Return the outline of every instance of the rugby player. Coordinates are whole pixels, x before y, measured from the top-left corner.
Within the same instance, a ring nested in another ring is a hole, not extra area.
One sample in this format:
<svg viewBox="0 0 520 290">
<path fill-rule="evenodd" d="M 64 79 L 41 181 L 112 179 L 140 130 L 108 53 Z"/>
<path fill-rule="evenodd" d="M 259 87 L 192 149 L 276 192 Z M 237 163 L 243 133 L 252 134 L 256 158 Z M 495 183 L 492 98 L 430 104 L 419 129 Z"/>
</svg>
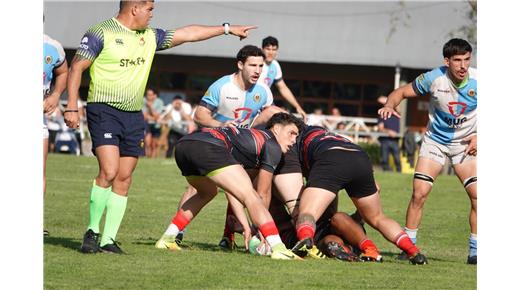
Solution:
<svg viewBox="0 0 520 290">
<path fill-rule="evenodd" d="M 68 80 L 68 104 L 65 113 L 65 121 L 70 128 L 77 128 L 79 121 L 77 103 L 82 72 L 90 67 L 91 79 L 87 101 L 87 122 L 93 145 L 93 151 L 99 163 L 99 173 L 93 182 L 90 199 L 90 220 L 81 248 L 82 253 L 95 253 L 100 251 L 120 254 L 124 253 L 114 240 L 126 210 L 127 197 L 132 179 L 132 174 L 137 164 L 138 157 L 144 155 L 144 139 L 145 125 L 142 112 L 144 92 L 155 52 L 173 47 L 188 42 L 200 41 L 225 34 L 231 34 L 243 38 L 247 37 L 248 31 L 255 26 L 237 26 L 226 23 L 221 26 L 210 26 L 192 25 L 173 30 L 166 30 L 149 27 L 154 7 L 154 1 L 121 1 L 117 16 L 92 26 L 83 37 L 73 60 Z M 99 223 L 106 207 L 106 214 L 104 232 L 99 242 Z"/>
<path fill-rule="evenodd" d="M 232 126 L 248 128 L 255 124 L 261 122 L 265 123 L 274 113 L 282 111 L 271 109 L 265 112 L 263 109 L 268 106 L 272 105 L 273 99 L 271 91 L 265 84 L 257 82 L 262 71 L 265 56 L 260 48 L 252 45 L 246 45 L 239 50 L 236 56 L 237 71 L 229 75 L 224 76 L 216 81 L 209 87 L 199 103 L 194 115 L 194 120 L 200 127 L 213 128 Z M 233 232 L 228 233 L 226 227 L 224 238 L 219 244 L 222 244 L 224 248 L 228 248 L 234 244 L 234 237 Z M 193 187 L 189 186 L 181 199 L 178 206 L 196 193 Z M 183 238 L 183 231 L 181 231 L 177 238 L 180 244 Z M 227 213 L 232 214 L 232 208 L 228 206 Z M 231 196 L 230 200 L 234 201 Z"/>
<path fill-rule="evenodd" d="M 43 41 L 43 110 L 44 114 L 50 114 L 55 111 L 59 103 L 59 99 L 66 87 L 68 71 L 68 67 L 63 47 L 59 42 L 44 34 Z M 45 116 L 43 116 L 43 150 L 44 154 L 43 163 L 43 192 L 45 197 L 46 187 L 46 164 L 48 152 L 48 145 L 49 133 Z M 55 85 L 51 93 L 51 81 L 55 78 Z M 44 229 L 44 236 L 48 236 L 49 232 Z"/>
<path fill-rule="evenodd" d="M 312 258 L 324 258 L 323 252 L 327 256 L 346 261 L 368 261 L 381 262 L 382 258 L 379 251 L 373 242 L 369 240 L 361 227 L 357 222 L 344 212 L 338 212 L 338 198 L 336 198 L 327 208 L 323 214 L 316 223 L 316 231 L 314 237 L 316 244 L 308 253 Z M 287 247 L 292 248 L 298 241 L 293 219 L 289 214 L 283 202 L 275 195 L 273 195 L 269 210 L 280 232 L 280 236 Z M 305 254 L 306 252 L 298 254 Z"/>
<path fill-rule="evenodd" d="M 469 217 L 470 230 L 468 264 L 477 264 L 477 126 L 477 70 L 470 67 L 471 61 L 472 47 L 466 40 L 454 38 L 445 43 L 443 47 L 444 65 L 421 75 L 413 82 L 399 88 L 390 94 L 386 103 L 378 112 L 381 117 L 386 119 L 393 115 L 400 117 L 395 109 L 403 99 L 430 94 L 429 123 L 420 150 L 417 165 L 415 169 L 413 185 L 413 193 L 407 210 L 405 231 L 416 244 L 417 232 L 422 218 L 423 208 L 434 181 L 442 170 L 448 158 L 455 172 L 469 197 L 471 206 Z"/>
<path fill-rule="evenodd" d="M 380 201 L 379 190 L 374 180 L 373 171 L 368 155 L 357 145 L 345 138 L 317 126 L 306 126 L 301 133 L 301 140 L 297 143 L 299 156 L 303 169 L 303 175 L 308 179 L 300 198 L 299 211 L 296 227 L 298 241 L 292 251 L 308 251 L 312 249 L 314 243 L 313 239 L 316 231 L 316 221 L 321 217 L 325 210 L 336 197 L 340 189 L 345 189 L 363 219 L 371 226 L 377 230 L 388 240 L 404 251 L 412 264 L 427 264 L 426 258 L 412 242 L 396 221 L 391 219 L 383 214 Z M 376 247 L 369 239 L 362 247 Z"/>
<path fill-rule="evenodd" d="M 282 97 L 290 104 L 296 109 L 297 113 L 301 115 L 305 123 L 307 116 L 305 112 L 301 107 L 293 94 L 284 81 L 282 77 L 282 71 L 281 67 L 279 63 L 276 59 L 278 52 L 279 45 L 278 41 L 275 37 L 269 36 L 262 40 L 262 50 L 265 55 L 265 62 L 260 77 L 260 81 L 265 83 L 268 87 L 272 87 L 273 84 L 275 84 Z"/>
<path fill-rule="evenodd" d="M 181 250 L 175 239 L 179 232 L 185 228 L 204 206 L 216 196 L 219 187 L 235 198 L 247 208 L 252 220 L 273 250 L 271 258 L 276 259 L 296 259 L 300 258 L 288 250 L 282 242 L 275 224 L 272 218 L 257 192 L 269 192 L 271 187 L 273 173 L 280 160 L 282 153 L 286 152 L 296 141 L 299 130 L 303 125 L 302 121 L 287 113 L 277 113 L 266 123 L 266 130 L 249 129 L 233 127 L 215 128 L 204 128 L 180 139 L 175 152 L 175 157 L 178 165 L 186 179 L 198 192 L 185 201 L 173 218 L 170 225 L 160 239 L 156 242 L 155 247 L 162 249 Z M 249 176 L 245 169 L 258 169 L 257 178 L 257 189 L 256 192 Z"/>
</svg>

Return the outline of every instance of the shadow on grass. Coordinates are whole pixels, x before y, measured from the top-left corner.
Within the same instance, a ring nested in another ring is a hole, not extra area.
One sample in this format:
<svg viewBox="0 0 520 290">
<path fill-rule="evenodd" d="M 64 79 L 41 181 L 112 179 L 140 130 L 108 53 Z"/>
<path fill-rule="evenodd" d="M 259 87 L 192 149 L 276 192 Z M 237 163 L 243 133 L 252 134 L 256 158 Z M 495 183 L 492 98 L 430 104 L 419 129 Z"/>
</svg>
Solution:
<svg viewBox="0 0 520 290">
<path fill-rule="evenodd" d="M 232 251 L 228 250 L 224 250 L 217 245 L 218 244 L 213 244 L 201 242 L 191 241 L 185 241 L 181 244 L 181 248 L 188 250 L 198 250 L 216 252 L 243 253 L 247 253 L 244 247 L 240 247 L 236 248 Z M 152 238 L 142 238 L 132 242 L 132 244 L 139 245 L 151 246 L 155 245 L 156 240 Z"/>
<path fill-rule="evenodd" d="M 393 252 L 388 252 L 382 251 L 381 254 L 385 260 L 389 261 L 390 260 L 404 262 L 409 262 L 405 260 L 398 260 L 397 258 L 399 254 L 397 254 Z M 431 262 L 431 261 L 444 262 L 453 262 L 455 263 L 459 261 L 454 260 L 438 258 L 431 257 L 427 255 L 426 256 L 427 260 Z"/>
<path fill-rule="evenodd" d="M 79 250 L 81 246 L 81 242 L 77 239 L 62 237 L 55 237 L 49 236 L 51 237 L 45 237 L 44 240 L 44 245 L 48 245 L 46 244 L 53 245 L 62 246 L 62 247 L 77 251 L 79 251 Z"/>
</svg>

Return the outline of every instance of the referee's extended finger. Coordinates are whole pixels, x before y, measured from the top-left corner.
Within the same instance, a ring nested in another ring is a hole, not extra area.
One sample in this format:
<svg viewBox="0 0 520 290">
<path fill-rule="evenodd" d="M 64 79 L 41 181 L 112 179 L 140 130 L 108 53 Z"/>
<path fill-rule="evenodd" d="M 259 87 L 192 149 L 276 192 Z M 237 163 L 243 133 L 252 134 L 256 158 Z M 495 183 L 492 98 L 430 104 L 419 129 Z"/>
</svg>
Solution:
<svg viewBox="0 0 520 290">
<path fill-rule="evenodd" d="M 246 26 L 244 27 L 244 31 L 248 32 L 246 31 L 250 30 L 259 28 L 256 26 L 255 26 Z"/>
</svg>

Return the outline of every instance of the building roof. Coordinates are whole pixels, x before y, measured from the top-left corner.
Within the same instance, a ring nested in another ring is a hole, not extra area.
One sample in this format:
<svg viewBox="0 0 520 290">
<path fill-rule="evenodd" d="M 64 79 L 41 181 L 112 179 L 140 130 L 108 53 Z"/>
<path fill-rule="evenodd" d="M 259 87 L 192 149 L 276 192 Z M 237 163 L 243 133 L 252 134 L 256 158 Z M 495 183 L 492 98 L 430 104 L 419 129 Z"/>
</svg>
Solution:
<svg viewBox="0 0 520 290">
<path fill-rule="evenodd" d="M 167 29 L 172 29 L 192 24 L 219 25 L 223 23 L 257 25 L 258 29 L 251 31 L 249 37 L 242 41 L 232 36 L 214 38 L 200 43 L 188 43 L 160 53 L 187 55 L 224 57 L 234 58 L 237 52 L 243 45 L 252 44 L 260 46 L 263 38 L 269 35 L 277 37 L 280 44 L 278 60 L 284 61 L 342 64 L 387 66 L 399 65 L 409 68 L 429 68 L 442 65 L 442 45 L 453 36 L 464 38 L 459 29 L 469 24 L 468 13 L 471 8 L 466 1 L 448 2 L 417 1 L 413 2 L 374 2 L 370 1 L 358 2 L 297 2 L 293 1 L 277 2 L 174 2 L 156 1 L 151 26 Z M 62 43 L 65 48 L 76 48 L 84 32 L 93 24 L 117 15 L 119 1 L 107 2 L 58 2 L 46 1 L 44 5 L 45 17 L 45 32 Z"/>
</svg>

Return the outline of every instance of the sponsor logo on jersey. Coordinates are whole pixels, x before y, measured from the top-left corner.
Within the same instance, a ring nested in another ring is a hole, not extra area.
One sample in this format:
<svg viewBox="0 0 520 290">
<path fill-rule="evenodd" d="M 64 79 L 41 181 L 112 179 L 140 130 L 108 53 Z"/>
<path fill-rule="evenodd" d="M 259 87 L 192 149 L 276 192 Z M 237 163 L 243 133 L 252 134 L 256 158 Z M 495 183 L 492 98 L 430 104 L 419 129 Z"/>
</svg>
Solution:
<svg viewBox="0 0 520 290">
<path fill-rule="evenodd" d="M 454 118 L 444 117 L 444 121 L 445 121 L 449 128 L 459 128 L 467 121 L 467 117 L 459 118 L 465 111 L 467 107 L 467 104 L 462 102 L 449 102 L 448 105 L 449 110 L 452 116 L 456 117 Z"/>
<path fill-rule="evenodd" d="M 139 41 L 139 45 L 142 46 L 146 43 L 145 42 L 144 37 L 141 37 Z"/>
<path fill-rule="evenodd" d="M 260 96 L 258 93 L 254 95 L 253 100 L 258 103 L 260 100 Z"/>
<path fill-rule="evenodd" d="M 470 89 L 468 92 L 468 96 L 473 97 L 475 96 L 475 90 L 474 89 Z"/>
<path fill-rule="evenodd" d="M 123 40 L 119 38 L 118 38 L 116 39 L 115 40 L 116 44 L 119 45 L 124 45 Z"/>
<path fill-rule="evenodd" d="M 252 114 L 252 110 L 251 108 L 247 108 L 243 107 L 245 108 L 238 108 L 233 111 L 235 121 L 239 124 L 250 118 L 250 117 Z M 241 118 L 240 119 L 240 115 L 244 115 L 243 112 L 241 111 L 245 111 L 245 114 L 246 115 Z"/>
<path fill-rule="evenodd" d="M 120 59 L 120 66 L 122 67 L 137 66 L 142 65 L 145 63 L 145 59 L 141 57 L 137 57 L 134 61 L 134 59 Z"/>
<path fill-rule="evenodd" d="M 49 64 L 52 62 L 52 56 L 48 55 L 45 57 L 45 61 L 48 65 Z"/>
<path fill-rule="evenodd" d="M 240 98 L 236 97 L 230 96 L 225 96 L 225 99 L 230 100 L 237 100 Z"/>
<path fill-rule="evenodd" d="M 448 105 L 449 110 L 452 115 L 456 118 L 462 115 L 465 111 L 467 107 L 467 104 L 463 102 L 449 102 Z"/>
<path fill-rule="evenodd" d="M 437 92 L 446 93 L 451 93 L 451 90 L 447 89 L 437 89 Z"/>
<path fill-rule="evenodd" d="M 89 48 L 88 44 L 87 46 L 88 41 L 88 37 L 85 36 L 81 41 L 81 45 L 80 43 L 79 47 L 86 50 L 90 49 Z"/>
</svg>

